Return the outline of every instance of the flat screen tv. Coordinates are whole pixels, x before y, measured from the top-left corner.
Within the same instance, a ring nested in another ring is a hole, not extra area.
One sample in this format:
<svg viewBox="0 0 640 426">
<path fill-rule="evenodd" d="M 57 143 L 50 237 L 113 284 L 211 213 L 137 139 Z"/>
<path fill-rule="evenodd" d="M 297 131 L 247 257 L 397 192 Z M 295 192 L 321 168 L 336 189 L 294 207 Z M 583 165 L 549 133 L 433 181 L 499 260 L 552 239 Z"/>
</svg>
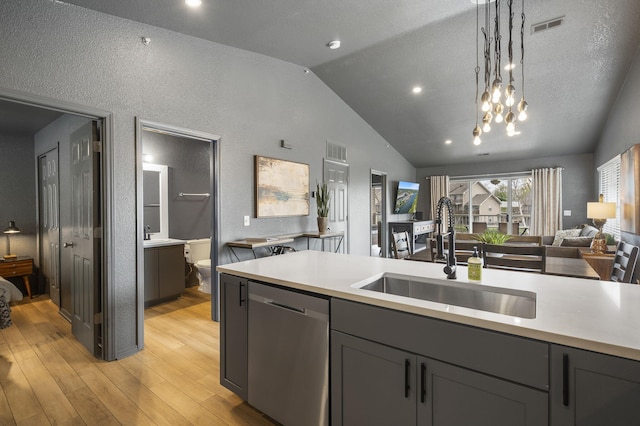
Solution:
<svg viewBox="0 0 640 426">
<path fill-rule="evenodd" d="M 394 211 L 395 214 L 415 214 L 417 208 L 417 204 L 419 188 L 419 183 L 399 181 Z"/>
</svg>

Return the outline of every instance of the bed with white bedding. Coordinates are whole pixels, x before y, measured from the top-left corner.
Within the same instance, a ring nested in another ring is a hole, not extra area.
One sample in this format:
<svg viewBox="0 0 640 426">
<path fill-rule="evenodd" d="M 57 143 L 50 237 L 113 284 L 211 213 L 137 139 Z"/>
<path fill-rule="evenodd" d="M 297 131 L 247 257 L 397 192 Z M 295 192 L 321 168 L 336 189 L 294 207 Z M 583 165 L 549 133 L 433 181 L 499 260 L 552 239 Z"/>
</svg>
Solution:
<svg viewBox="0 0 640 426">
<path fill-rule="evenodd" d="M 17 301 L 22 300 L 23 296 L 21 291 L 12 283 L 0 276 L 0 329 L 6 328 L 12 325 L 10 314 L 11 312 L 9 305 L 11 301 Z"/>
</svg>

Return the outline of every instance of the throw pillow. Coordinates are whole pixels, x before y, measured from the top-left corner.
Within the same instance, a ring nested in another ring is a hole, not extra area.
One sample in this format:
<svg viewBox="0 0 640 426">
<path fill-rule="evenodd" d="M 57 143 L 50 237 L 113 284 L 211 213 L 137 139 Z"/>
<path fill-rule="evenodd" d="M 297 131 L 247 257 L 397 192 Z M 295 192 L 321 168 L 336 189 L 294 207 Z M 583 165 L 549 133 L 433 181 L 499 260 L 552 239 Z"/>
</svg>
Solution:
<svg viewBox="0 0 640 426">
<path fill-rule="evenodd" d="M 561 246 L 566 247 L 590 247 L 591 243 L 592 243 L 593 237 L 578 236 L 580 237 L 573 237 L 563 238 L 562 243 L 561 241 Z"/>
<path fill-rule="evenodd" d="M 598 229 L 590 225 L 586 224 L 585 224 L 581 231 L 579 235 L 581 237 L 591 237 L 593 238 L 598 233 Z"/>
<path fill-rule="evenodd" d="M 564 238 L 578 237 L 581 231 L 580 229 L 567 229 L 565 230 L 560 230 L 556 231 L 552 245 L 553 246 L 561 246 L 562 242 Z"/>
</svg>

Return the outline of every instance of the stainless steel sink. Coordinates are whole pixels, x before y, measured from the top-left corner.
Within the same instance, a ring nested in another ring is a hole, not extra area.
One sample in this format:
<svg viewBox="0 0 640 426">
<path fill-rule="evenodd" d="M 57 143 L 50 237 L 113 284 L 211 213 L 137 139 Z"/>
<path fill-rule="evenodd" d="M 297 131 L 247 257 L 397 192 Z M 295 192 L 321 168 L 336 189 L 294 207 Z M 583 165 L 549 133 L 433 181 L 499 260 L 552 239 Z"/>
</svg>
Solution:
<svg viewBox="0 0 640 426">
<path fill-rule="evenodd" d="M 367 290 L 390 294 L 435 302 L 518 317 L 532 319 L 536 317 L 536 293 L 508 288 L 490 287 L 474 284 L 425 278 L 395 274 L 384 274 L 381 278 L 358 287 Z"/>
</svg>

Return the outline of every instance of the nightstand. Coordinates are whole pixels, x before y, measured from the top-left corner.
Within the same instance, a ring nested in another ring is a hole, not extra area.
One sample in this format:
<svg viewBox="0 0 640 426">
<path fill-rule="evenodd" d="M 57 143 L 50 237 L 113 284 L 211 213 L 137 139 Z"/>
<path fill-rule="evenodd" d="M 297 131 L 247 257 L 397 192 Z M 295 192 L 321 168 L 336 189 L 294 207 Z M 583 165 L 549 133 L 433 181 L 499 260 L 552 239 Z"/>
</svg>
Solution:
<svg viewBox="0 0 640 426">
<path fill-rule="evenodd" d="M 586 260 L 591 266 L 599 275 L 601 280 L 610 280 L 615 256 L 615 252 L 613 253 L 593 253 L 590 248 L 579 248 L 580 257 Z"/>
<path fill-rule="evenodd" d="M 17 258 L 0 260 L 0 276 L 5 278 L 16 277 L 22 277 L 29 298 L 32 298 L 29 278 L 33 273 L 33 258 L 26 256 L 18 256 Z"/>
</svg>

